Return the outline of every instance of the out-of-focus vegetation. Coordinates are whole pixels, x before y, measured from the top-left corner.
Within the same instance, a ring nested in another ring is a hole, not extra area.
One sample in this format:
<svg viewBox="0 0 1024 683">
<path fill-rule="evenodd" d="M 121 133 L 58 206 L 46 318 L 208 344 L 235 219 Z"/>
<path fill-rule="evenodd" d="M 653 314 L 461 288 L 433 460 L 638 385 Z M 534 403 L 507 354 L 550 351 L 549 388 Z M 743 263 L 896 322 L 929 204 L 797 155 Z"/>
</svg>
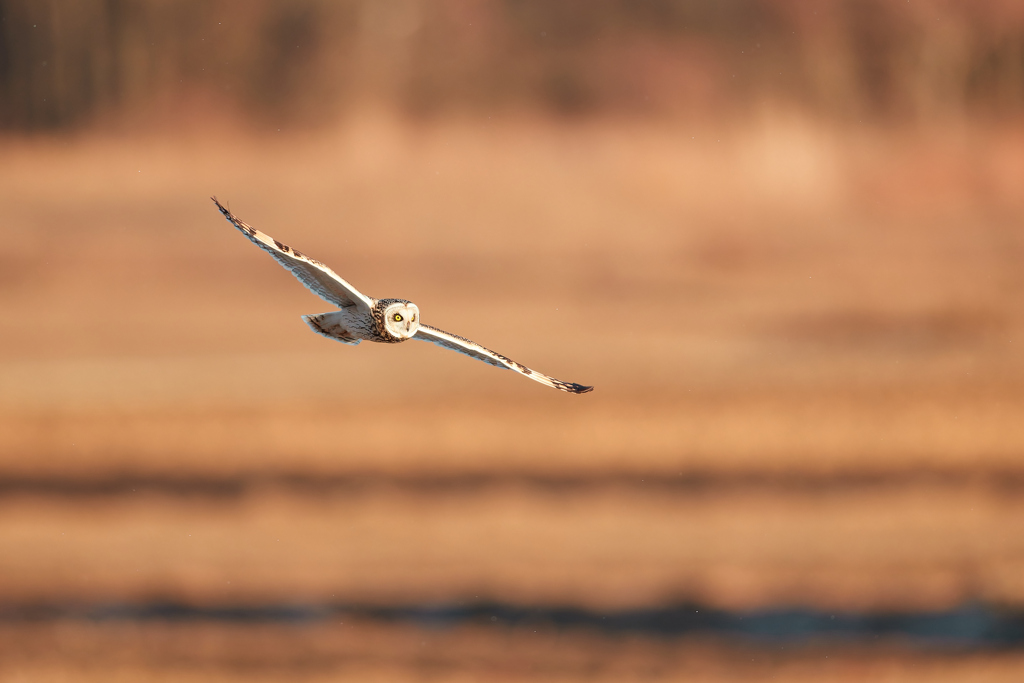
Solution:
<svg viewBox="0 0 1024 683">
<path fill-rule="evenodd" d="M 0 681 L 486 680 L 493 681 L 1024 681 L 1024 269 L 1024 0 L 0 0 Z M 222 219 L 208 198 L 213 193 L 256 227 L 322 260 L 368 295 L 409 297 L 431 324 L 469 337 L 546 373 L 597 387 L 577 398 L 427 344 L 341 346 L 312 334 L 298 316 L 329 309 Z"/>
<path fill-rule="evenodd" d="M 0 0 L 0 127 L 13 131 L 80 126 L 112 114 L 173 112 L 187 102 L 211 103 L 248 114 L 256 122 L 301 124 L 331 119 L 354 102 L 376 100 L 420 116 L 456 109 L 541 108 L 563 113 L 622 112 L 686 115 L 741 111 L 766 100 L 781 100 L 839 118 L 929 119 L 971 114 L 1001 117 L 1024 111 L 1024 4 L 1010 0 L 937 0 L 925 3 L 900 0 L 558 0 L 243 0 Z"/>
</svg>

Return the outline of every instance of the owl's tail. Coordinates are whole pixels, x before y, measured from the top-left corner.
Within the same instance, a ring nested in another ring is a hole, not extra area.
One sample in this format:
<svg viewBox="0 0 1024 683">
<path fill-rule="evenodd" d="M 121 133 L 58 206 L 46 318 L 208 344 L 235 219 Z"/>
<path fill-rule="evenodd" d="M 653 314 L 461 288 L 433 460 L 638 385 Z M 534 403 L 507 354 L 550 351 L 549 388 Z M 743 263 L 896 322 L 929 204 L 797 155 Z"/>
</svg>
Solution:
<svg viewBox="0 0 1024 683">
<path fill-rule="evenodd" d="M 342 320 L 342 314 L 340 311 L 320 314 L 308 315 L 301 316 L 308 326 L 316 332 L 321 335 L 346 344 L 355 345 L 361 340 L 344 327 Z"/>
</svg>

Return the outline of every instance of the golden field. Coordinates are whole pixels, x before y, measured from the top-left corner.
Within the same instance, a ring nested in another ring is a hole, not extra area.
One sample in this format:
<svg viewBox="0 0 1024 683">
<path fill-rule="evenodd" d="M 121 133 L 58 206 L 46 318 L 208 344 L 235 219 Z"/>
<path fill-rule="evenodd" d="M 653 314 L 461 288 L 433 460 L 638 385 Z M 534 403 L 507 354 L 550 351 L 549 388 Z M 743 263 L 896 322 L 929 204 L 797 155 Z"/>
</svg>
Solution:
<svg viewBox="0 0 1024 683">
<path fill-rule="evenodd" d="M 367 108 L 326 129 L 271 135 L 230 126 L 168 137 L 93 132 L 64 137 L 14 136 L 0 142 L 0 601 L 5 615 L 36 606 L 181 604 L 199 606 L 344 603 L 379 605 L 492 603 L 611 610 L 688 603 L 738 610 L 795 607 L 852 612 L 935 611 L 975 602 L 1018 610 L 1024 602 L 1024 360 L 1023 200 L 1024 132 L 1015 127 L 956 124 L 908 129 L 822 122 L 783 107 L 715 125 L 605 117 L 570 122 L 527 116 L 411 121 Z M 434 630 L 399 622 L 270 624 L 10 618 L 0 621 L 0 680 L 421 680 L 1017 680 L 1024 666 L 1018 652 L 936 652 L 899 643 L 759 646 L 694 635 L 679 638 L 468 623 Z M 258 228 L 326 263 L 367 294 L 413 299 L 429 324 L 469 337 L 547 374 L 597 386 L 592 395 L 570 396 L 427 344 L 344 347 L 311 334 L 298 316 L 330 309 L 220 218 L 210 194 Z"/>
</svg>

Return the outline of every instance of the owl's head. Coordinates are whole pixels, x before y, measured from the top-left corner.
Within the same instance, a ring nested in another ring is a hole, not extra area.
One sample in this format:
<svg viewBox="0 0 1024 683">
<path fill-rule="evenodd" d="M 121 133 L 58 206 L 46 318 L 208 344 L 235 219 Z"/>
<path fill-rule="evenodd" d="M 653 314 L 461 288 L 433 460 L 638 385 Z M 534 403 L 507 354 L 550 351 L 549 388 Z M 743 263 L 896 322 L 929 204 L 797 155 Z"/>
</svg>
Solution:
<svg viewBox="0 0 1024 683">
<path fill-rule="evenodd" d="M 412 337 L 420 326 L 419 308 L 414 304 L 407 301 L 396 301 L 385 308 L 383 314 L 384 325 L 389 333 L 398 339 L 407 339 Z"/>
</svg>

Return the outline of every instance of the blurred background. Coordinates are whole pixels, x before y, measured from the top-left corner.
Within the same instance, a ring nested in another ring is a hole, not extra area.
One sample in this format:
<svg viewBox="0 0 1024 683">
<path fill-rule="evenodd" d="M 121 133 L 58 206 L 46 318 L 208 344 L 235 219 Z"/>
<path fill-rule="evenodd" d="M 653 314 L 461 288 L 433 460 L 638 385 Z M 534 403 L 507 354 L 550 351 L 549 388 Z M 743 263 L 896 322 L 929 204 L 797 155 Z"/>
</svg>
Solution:
<svg viewBox="0 0 1024 683">
<path fill-rule="evenodd" d="M 1018 681 L 1024 669 L 1024 4 L 1010 0 L 441 0 L 178 0 L 0 0 L 0 681 L 250 680 Z M 572 397 L 428 344 L 341 346 L 310 333 L 298 316 L 331 310 L 221 218 L 211 194 L 254 226 L 326 263 L 368 295 L 415 300 L 427 323 L 468 337 L 547 374 L 597 387 Z"/>
</svg>

